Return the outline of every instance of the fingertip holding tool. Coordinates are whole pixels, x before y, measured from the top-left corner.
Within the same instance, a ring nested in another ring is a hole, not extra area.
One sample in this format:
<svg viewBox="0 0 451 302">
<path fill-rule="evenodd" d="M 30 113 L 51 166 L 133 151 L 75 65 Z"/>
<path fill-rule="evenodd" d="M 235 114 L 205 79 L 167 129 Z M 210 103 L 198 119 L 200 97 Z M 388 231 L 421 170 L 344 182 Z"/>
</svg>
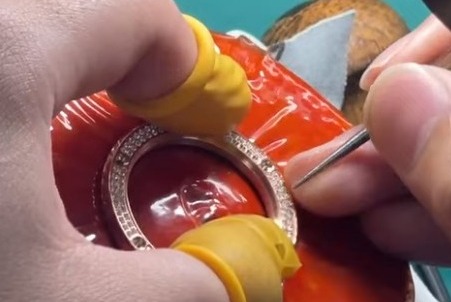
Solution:
<svg viewBox="0 0 451 302">
<path fill-rule="evenodd" d="M 325 159 L 317 165 L 294 184 L 293 189 L 297 189 L 298 188 L 309 180 L 337 162 L 341 159 L 349 154 L 368 141 L 369 141 L 370 137 L 368 132 L 366 128 L 364 128 L 358 132 L 350 138 L 345 142 L 337 149 Z"/>
<path fill-rule="evenodd" d="M 334 164 L 341 159 L 346 156 L 369 140 L 370 139 L 368 131 L 364 128 L 348 139 L 348 140 L 330 155 L 311 170 L 298 181 L 294 184 L 293 189 L 299 188 L 302 185 Z M 451 29 L 451 1 L 447 0 L 422 0 L 435 16 L 444 23 L 447 27 Z"/>
</svg>

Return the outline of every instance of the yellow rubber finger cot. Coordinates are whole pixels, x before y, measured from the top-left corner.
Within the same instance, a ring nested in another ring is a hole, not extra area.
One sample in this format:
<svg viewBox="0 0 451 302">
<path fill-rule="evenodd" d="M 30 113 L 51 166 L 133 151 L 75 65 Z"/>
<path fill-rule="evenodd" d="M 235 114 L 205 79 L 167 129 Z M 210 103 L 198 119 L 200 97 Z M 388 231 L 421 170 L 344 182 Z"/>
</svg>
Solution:
<svg viewBox="0 0 451 302">
<path fill-rule="evenodd" d="M 140 103 L 121 99 L 109 93 L 111 100 L 127 113 L 142 118 L 155 124 L 166 130 L 183 134 L 200 135 L 222 135 L 234 128 L 244 117 L 249 110 L 252 97 L 245 73 L 241 66 L 231 58 L 216 52 L 213 39 L 209 31 L 202 23 L 191 17 L 185 16 L 188 23 L 193 30 L 198 46 L 198 59 L 193 71 L 189 78 L 176 90 L 160 98 Z"/>
<path fill-rule="evenodd" d="M 300 263 L 296 251 L 285 233 L 270 219 L 255 215 L 234 215 L 212 221 L 182 235 L 173 243 L 172 247 L 185 252 L 202 261 L 212 269 L 223 282 L 231 298 L 239 295 L 240 291 L 244 293 L 247 302 L 278 302 L 283 300 L 282 280 L 291 276 L 299 269 Z M 238 299 L 231 302 L 243 301 Z M 235 281 L 239 280 L 239 286 Z"/>
</svg>

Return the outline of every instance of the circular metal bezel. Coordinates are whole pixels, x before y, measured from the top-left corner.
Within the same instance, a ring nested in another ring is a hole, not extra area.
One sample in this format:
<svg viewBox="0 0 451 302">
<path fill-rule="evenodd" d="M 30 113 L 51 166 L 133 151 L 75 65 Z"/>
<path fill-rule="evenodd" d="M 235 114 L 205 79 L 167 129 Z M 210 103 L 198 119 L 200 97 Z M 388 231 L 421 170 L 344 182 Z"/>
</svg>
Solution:
<svg viewBox="0 0 451 302">
<path fill-rule="evenodd" d="M 156 126 L 149 124 L 145 124 L 135 128 L 116 144 L 112 149 L 105 164 L 102 177 L 102 198 L 112 209 L 114 221 L 120 228 L 129 243 L 134 249 L 143 250 L 155 248 L 153 244 L 140 228 L 132 212 L 128 195 L 128 187 L 129 177 L 134 166 L 142 156 L 151 150 L 166 146 L 177 145 L 192 146 L 204 149 L 222 157 L 228 161 L 248 179 L 260 197 L 267 216 L 273 220 L 288 236 L 294 244 L 296 243 L 298 225 L 295 207 L 291 196 L 286 187 L 282 176 L 275 165 L 271 161 L 257 146 L 236 132 L 230 132 L 221 139 L 200 138 L 193 136 L 183 136 L 165 132 Z"/>
</svg>

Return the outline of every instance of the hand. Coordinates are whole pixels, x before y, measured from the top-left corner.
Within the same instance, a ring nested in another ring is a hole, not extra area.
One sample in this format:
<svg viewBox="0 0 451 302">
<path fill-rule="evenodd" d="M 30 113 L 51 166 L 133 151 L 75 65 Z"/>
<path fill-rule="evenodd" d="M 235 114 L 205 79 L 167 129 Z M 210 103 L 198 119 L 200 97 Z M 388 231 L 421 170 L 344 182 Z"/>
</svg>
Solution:
<svg viewBox="0 0 451 302">
<path fill-rule="evenodd" d="M 363 230 L 374 243 L 382 250 L 407 259 L 443 264 L 451 264 L 451 97 L 451 73 L 445 69 L 425 64 L 444 63 L 451 46 L 451 32 L 435 18 L 431 17 L 420 27 L 387 49 L 368 69 L 361 79 L 361 87 L 370 90 L 364 110 L 366 125 L 370 132 L 373 144 L 369 143 L 330 169 L 299 188 L 294 193 L 301 206 L 321 215 L 337 216 L 358 214 L 361 219 Z M 297 156 L 288 164 L 286 176 L 289 182 L 293 183 L 340 144 L 351 133 L 347 133 L 327 144 Z"/>
<path fill-rule="evenodd" d="M 173 2 L 145 0 L 104 0 L 94 1 L 72 0 L 0 0 L 0 193 L 0 301 L 180 301 L 191 302 L 212 301 L 225 302 L 229 300 L 224 284 L 207 265 L 180 251 L 164 249 L 147 252 L 124 252 L 93 245 L 85 240 L 69 223 L 54 183 L 51 160 L 50 123 L 53 116 L 67 101 L 108 88 L 127 99 L 137 100 L 156 98 L 173 90 L 186 80 L 193 69 L 197 56 L 197 46 L 193 33 Z"/>
<path fill-rule="evenodd" d="M 218 53 L 211 33 L 202 23 L 190 16 L 184 16 L 195 34 L 198 47 L 198 55 L 197 62 L 191 74 L 185 82 L 172 92 L 151 101 L 147 100 L 143 101 L 134 99 L 131 100 L 115 93 L 114 89 L 109 94 L 111 99 L 125 111 L 133 115 L 148 120 L 164 129 L 187 135 L 221 136 L 234 129 L 241 121 L 249 111 L 252 99 L 251 91 L 247 82 L 246 74 L 242 67 L 230 57 Z"/>
</svg>

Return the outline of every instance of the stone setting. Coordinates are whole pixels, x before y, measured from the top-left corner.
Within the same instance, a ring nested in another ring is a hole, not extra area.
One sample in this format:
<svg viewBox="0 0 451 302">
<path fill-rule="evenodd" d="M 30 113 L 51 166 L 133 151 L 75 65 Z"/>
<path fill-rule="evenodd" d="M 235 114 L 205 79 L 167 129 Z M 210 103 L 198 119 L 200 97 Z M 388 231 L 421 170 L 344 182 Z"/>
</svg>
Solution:
<svg viewBox="0 0 451 302">
<path fill-rule="evenodd" d="M 292 198 L 276 165 L 253 143 L 236 132 L 230 132 L 221 139 L 213 139 L 190 136 L 181 136 L 166 132 L 151 124 L 144 124 L 137 127 L 130 132 L 113 147 L 106 161 L 102 177 L 102 199 L 111 206 L 115 221 L 131 246 L 137 250 L 146 250 L 155 248 L 150 239 L 143 233 L 133 215 L 128 196 L 128 182 L 131 171 L 138 160 L 152 149 L 167 145 L 188 145 L 202 148 L 218 154 L 226 159 L 246 176 L 259 194 L 268 217 L 272 219 L 289 237 L 294 245 L 297 241 L 297 232 L 298 226 L 296 210 Z"/>
</svg>

